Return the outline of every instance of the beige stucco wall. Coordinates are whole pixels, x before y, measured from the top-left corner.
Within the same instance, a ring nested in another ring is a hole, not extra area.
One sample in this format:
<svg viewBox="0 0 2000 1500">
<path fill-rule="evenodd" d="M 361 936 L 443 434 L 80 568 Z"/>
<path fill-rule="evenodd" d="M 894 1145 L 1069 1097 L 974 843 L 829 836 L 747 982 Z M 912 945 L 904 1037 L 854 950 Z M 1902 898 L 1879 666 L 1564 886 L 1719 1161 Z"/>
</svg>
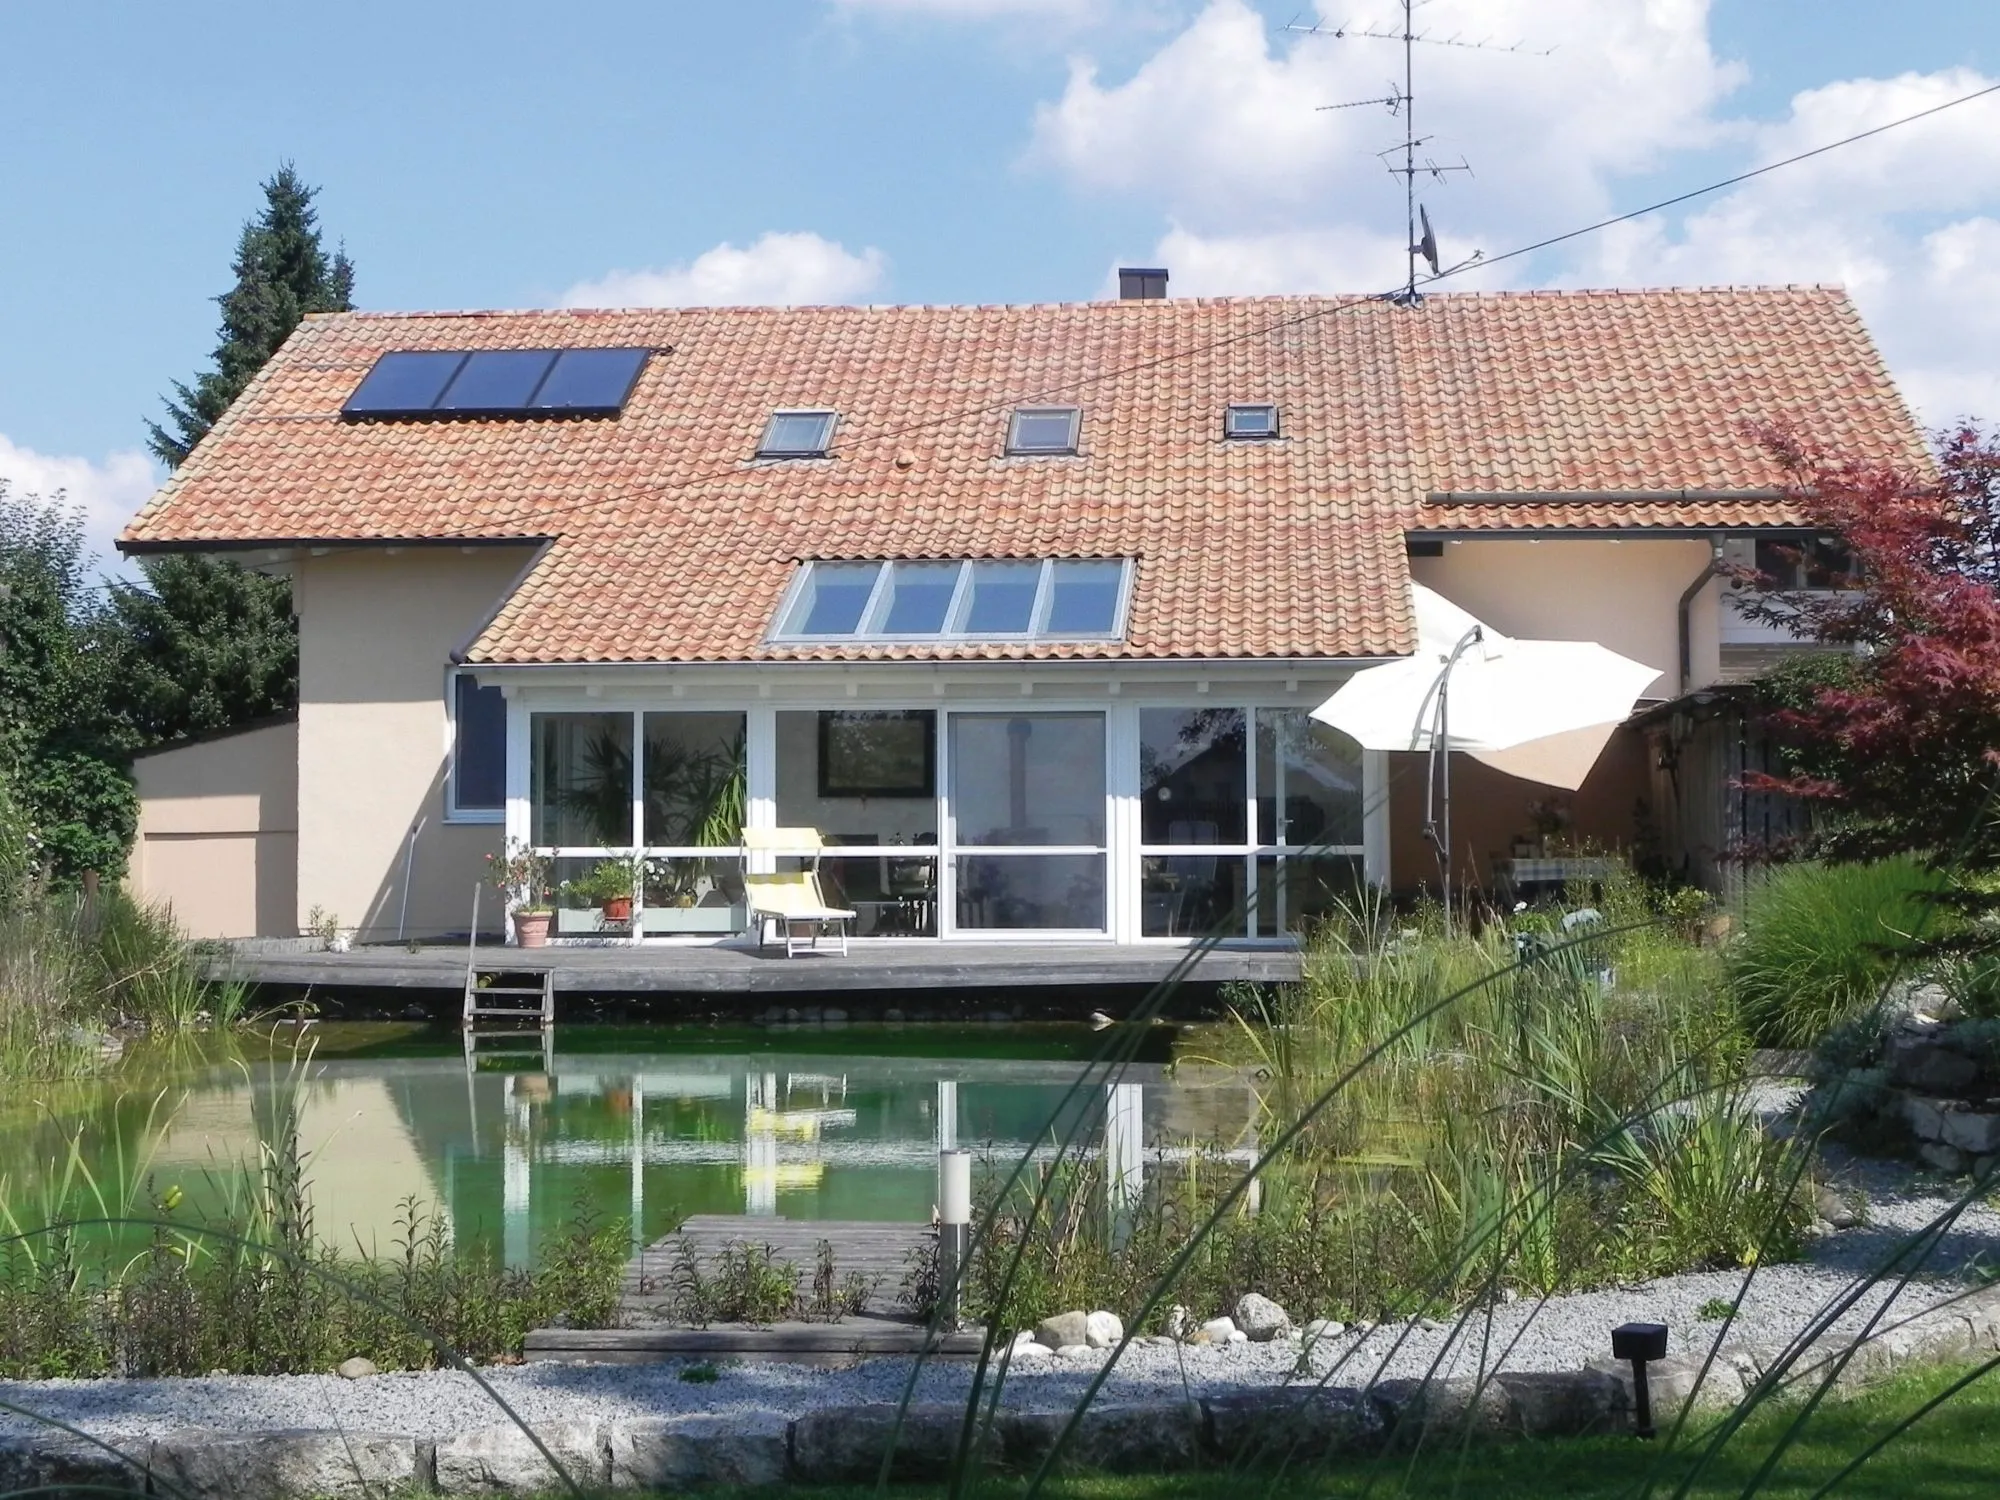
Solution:
<svg viewBox="0 0 2000 1500">
<path fill-rule="evenodd" d="M 1646 695 L 1666 699 L 1679 694 L 1677 600 L 1710 559 L 1710 545 L 1702 539 L 1622 540 L 1552 539 L 1538 541 L 1476 538 L 1445 542 L 1442 557 L 1410 559 L 1411 576 L 1505 633 L 1528 638 L 1591 640 L 1662 671 Z M 1690 607 L 1693 687 L 1710 684 L 1720 677 L 1718 637 L 1720 583 L 1711 581 Z"/>
<path fill-rule="evenodd" d="M 284 723 L 162 750 L 135 758 L 134 773 L 140 815 L 128 877 L 142 899 L 168 904 L 190 935 L 200 938 L 281 935 L 294 931 L 297 807 L 297 725 Z"/>
<path fill-rule="evenodd" d="M 417 829 L 409 881 L 406 936 L 417 937 L 465 931 L 486 853 L 502 848 L 504 831 L 495 823 L 447 823 L 444 796 L 449 721 L 445 696 L 450 659 L 490 614 L 531 556 L 529 547 L 343 549 L 301 559 L 293 578 L 294 606 L 301 624 L 297 921 L 316 906 L 364 940 L 396 938 L 403 918 L 404 870 L 412 828 Z M 488 891 L 481 927 L 498 932 L 500 916 Z"/>
</svg>

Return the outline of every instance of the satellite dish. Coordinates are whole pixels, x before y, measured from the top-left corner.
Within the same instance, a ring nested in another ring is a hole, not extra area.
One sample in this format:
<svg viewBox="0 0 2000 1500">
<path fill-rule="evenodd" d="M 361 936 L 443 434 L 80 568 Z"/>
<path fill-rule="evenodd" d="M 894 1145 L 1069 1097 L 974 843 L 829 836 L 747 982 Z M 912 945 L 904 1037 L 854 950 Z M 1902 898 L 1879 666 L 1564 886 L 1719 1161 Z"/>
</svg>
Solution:
<svg viewBox="0 0 2000 1500">
<path fill-rule="evenodd" d="M 1411 248 L 1423 257 L 1434 276 L 1440 274 L 1440 263 L 1435 236 L 1426 211 L 1421 204 L 1418 209 L 1422 230 L 1420 238 Z"/>
</svg>

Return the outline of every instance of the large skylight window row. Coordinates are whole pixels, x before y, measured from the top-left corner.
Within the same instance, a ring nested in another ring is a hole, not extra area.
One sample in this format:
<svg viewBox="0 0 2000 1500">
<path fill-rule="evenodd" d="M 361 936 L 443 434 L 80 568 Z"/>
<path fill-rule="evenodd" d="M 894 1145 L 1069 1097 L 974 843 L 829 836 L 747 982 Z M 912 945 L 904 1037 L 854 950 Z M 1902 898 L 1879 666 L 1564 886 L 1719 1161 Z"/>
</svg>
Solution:
<svg viewBox="0 0 2000 1500">
<path fill-rule="evenodd" d="M 1117 639 L 1123 636 L 1131 567 L 1128 559 L 810 561 L 803 563 L 769 636 L 774 642 L 843 642 L 1056 641 Z"/>
</svg>

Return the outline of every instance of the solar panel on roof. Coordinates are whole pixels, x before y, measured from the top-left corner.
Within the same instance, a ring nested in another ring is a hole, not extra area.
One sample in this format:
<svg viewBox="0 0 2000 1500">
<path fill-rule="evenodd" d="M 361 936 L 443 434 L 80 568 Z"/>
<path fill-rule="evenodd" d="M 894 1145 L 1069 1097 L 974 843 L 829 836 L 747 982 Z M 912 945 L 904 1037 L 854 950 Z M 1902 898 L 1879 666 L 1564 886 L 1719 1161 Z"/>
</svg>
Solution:
<svg viewBox="0 0 2000 1500">
<path fill-rule="evenodd" d="M 535 414 L 615 415 L 621 412 L 651 352 L 644 348 L 612 348 L 608 349 L 570 349 L 561 352 L 528 409 Z"/>
<path fill-rule="evenodd" d="M 472 352 L 435 405 L 434 411 L 459 415 L 521 415 L 557 356 L 554 350 L 506 350 Z"/>
<path fill-rule="evenodd" d="M 342 409 L 343 414 L 378 416 L 428 414 L 467 356 L 460 352 L 396 351 L 382 354 Z"/>
</svg>

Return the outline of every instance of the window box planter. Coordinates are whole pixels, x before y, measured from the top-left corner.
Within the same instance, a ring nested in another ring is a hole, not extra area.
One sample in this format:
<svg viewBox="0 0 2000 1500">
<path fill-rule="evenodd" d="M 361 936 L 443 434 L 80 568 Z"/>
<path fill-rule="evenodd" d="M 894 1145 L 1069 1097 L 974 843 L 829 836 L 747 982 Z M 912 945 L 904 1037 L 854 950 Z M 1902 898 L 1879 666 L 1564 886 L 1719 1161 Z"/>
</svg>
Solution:
<svg viewBox="0 0 2000 1500">
<path fill-rule="evenodd" d="M 747 924 L 747 910 L 743 904 L 735 904 L 680 907 L 647 907 L 643 913 L 642 930 L 645 935 L 727 935 L 742 931 Z"/>
</svg>

